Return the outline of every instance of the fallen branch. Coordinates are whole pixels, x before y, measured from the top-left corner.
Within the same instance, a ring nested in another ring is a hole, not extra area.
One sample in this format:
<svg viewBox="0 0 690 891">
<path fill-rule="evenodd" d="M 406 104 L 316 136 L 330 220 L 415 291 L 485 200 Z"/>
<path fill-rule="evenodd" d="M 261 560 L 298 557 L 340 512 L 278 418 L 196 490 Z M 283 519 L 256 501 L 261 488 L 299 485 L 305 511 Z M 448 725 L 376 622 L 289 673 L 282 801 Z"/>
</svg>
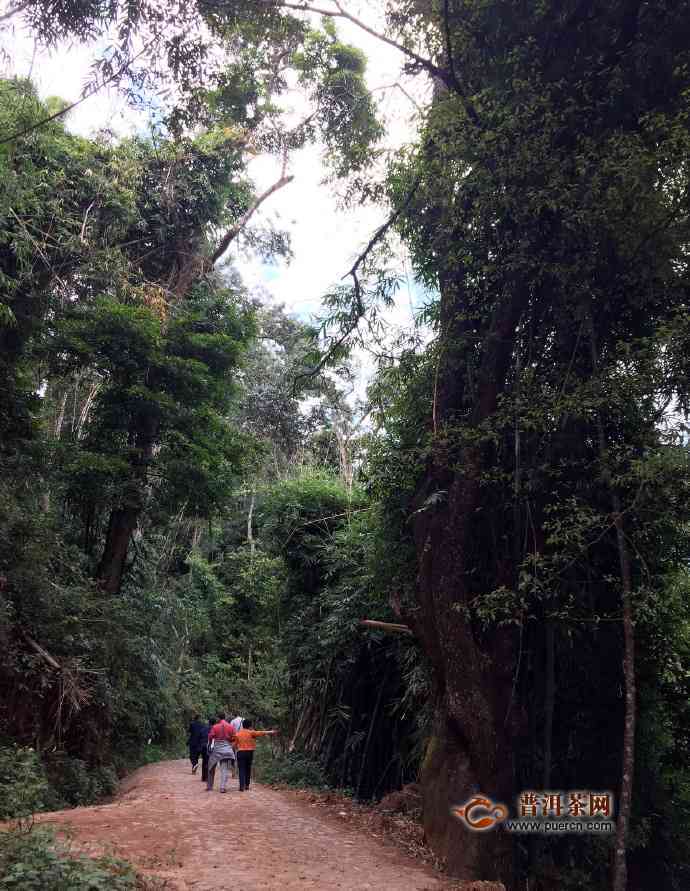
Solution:
<svg viewBox="0 0 690 891">
<path fill-rule="evenodd" d="M 362 626 L 391 633 L 400 633 L 412 635 L 413 633 L 412 629 L 407 625 L 375 620 L 363 619 L 358 623 Z"/>
<path fill-rule="evenodd" d="M 62 667 L 58 661 L 52 656 L 39 644 L 27 634 L 23 634 L 24 637 L 28 645 L 39 655 L 40 655 L 47 664 L 56 671 L 62 671 Z"/>
<path fill-rule="evenodd" d="M 66 728 L 74 715 L 79 713 L 91 700 L 91 692 L 81 684 L 79 660 L 69 660 L 62 664 L 26 632 L 22 632 L 22 636 L 27 644 L 57 675 L 57 698 L 54 705 L 55 713 L 54 718 L 53 739 L 60 741 L 63 737 Z"/>
</svg>

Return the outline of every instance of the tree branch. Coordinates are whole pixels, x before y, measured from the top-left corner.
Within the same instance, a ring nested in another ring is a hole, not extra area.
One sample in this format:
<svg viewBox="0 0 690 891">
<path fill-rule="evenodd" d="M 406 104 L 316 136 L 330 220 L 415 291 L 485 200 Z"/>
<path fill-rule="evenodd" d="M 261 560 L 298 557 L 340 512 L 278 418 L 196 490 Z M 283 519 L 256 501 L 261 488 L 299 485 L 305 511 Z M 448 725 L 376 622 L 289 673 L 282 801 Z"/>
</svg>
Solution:
<svg viewBox="0 0 690 891">
<path fill-rule="evenodd" d="M 21 3 L 14 7 L 9 9 L 8 11 L 0 15 L 0 22 L 4 21 L 23 11 L 28 8 L 30 4 L 29 0 L 27 2 Z"/>
<path fill-rule="evenodd" d="M 309 3 L 289 2 L 289 0 L 260 0 L 260 2 L 270 5 L 307 12 L 312 12 L 329 17 L 345 19 L 375 38 L 398 50 L 425 71 L 442 82 L 450 90 L 459 96 L 468 117 L 474 126 L 480 127 L 480 119 L 457 75 L 454 64 L 450 31 L 448 0 L 444 0 L 444 26 L 448 64 L 448 69 L 440 67 L 426 57 L 422 56 L 404 45 L 377 31 L 352 14 L 344 10 L 339 0 L 332 0 L 336 10 L 315 6 Z"/>
<path fill-rule="evenodd" d="M 206 262 L 207 268 L 212 267 L 223 255 L 231 243 L 246 226 L 252 217 L 265 201 L 282 188 L 292 182 L 294 176 L 285 174 L 285 165 L 284 163 L 280 178 L 261 194 L 255 200 L 248 209 L 240 218 L 223 236 L 214 251 Z"/>
<path fill-rule="evenodd" d="M 449 17 L 450 15 L 449 4 L 449 0 L 444 0 L 443 18 L 444 22 L 444 29 L 446 45 L 446 52 L 451 80 L 455 85 L 459 86 L 454 64 L 453 51 Z"/>
<path fill-rule="evenodd" d="M 421 183 L 421 179 L 417 179 L 406 196 L 403 202 L 391 215 L 386 222 L 379 227 L 369 241 L 349 271 L 342 277 L 345 278 L 351 276 L 355 277 L 358 270 L 376 245 L 396 222 L 403 212 L 408 207 L 415 195 Z"/>
<path fill-rule="evenodd" d="M 371 88 L 368 92 L 372 93 L 389 89 L 398 89 L 415 107 L 420 113 L 422 109 L 420 105 L 408 91 L 398 82 L 395 82 L 390 84 L 386 84 L 376 87 Z"/>
<path fill-rule="evenodd" d="M 443 22 L 446 42 L 446 52 L 449 66 L 448 77 L 445 81 L 446 85 L 457 93 L 461 100 L 466 113 L 475 127 L 480 127 L 480 122 L 479 117 L 473 105 L 468 98 L 465 90 L 459 80 L 455 67 L 451 33 L 450 26 L 450 20 L 449 0 L 444 0 Z"/>
<path fill-rule="evenodd" d="M 0 139 L 0 145 L 6 144 L 22 137 L 57 119 L 61 118 L 92 96 L 99 92 L 103 87 L 116 80 L 139 58 L 147 52 L 159 38 L 155 37 L 144 46 L 142 50 L 121 66 L 107 78 L 87 91 L 82 97 L 59 111 L 40 120 L 31 125 L 4 138 Z"/>
<path fill-rule="evenodd" d="M 295 10 L 303 12 L 311 12 L 331 18 L 341 18 L 348 21 L 375 38 L 398 50 L 430 74 L 440 79 L 452 87 L 448 72 L 434 64 L 431 60 L 419 54 L 400 43 L 385 35 L 380 33 L 352 14 L 346 11 L 338 0 L 333 0 L 335 9 L 328 9 L 305 2 L 288 2 L 288 0 L 260 0 L 264 5 Z"/>
<path fill-rule="evenodd" d="M 415 182 L 402 203 L 376 231 L 349 271 L 342 278 L 352 277 L 354 286 L 354 300 L 355 304 L 351 320 L 341 335 L 329 348 L 315 367 L 295 377 L 295 384 L 301 379 L 315 376 L 323 369 L 333 355 L 356 329 L 365 313 L 365 308 L 362 300 L 361 285 L 358 273 L 361 266 L 376 245 L 385 235 L 409 205 L 421 183 L 421 178 Z"/>
</svg>

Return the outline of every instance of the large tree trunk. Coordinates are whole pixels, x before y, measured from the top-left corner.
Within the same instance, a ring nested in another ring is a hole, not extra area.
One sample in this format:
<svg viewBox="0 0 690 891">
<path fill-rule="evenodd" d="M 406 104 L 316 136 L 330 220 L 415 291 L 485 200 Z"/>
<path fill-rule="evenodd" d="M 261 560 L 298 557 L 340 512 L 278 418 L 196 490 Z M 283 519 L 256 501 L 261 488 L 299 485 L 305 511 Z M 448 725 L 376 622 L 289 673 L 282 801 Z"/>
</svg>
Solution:
<svg viewBox="0 0 690 891">
<path fill-rule="evenodd" d="M 481 639 L 467 613 L 471 596 L 468 588 L 470 525 L 479 500 L 477 457 L 466 453 L 466 479 L 456 480 L 450 487 L 447 507 L 425 520 L 428 511 L 422 512 L 415 529 L 420 570 L 418 594 L 421 608 L 410 619 L 432 662 L 437 696 L 435 724 L 422 772 L 425 835 L 432 848 L 445 861 L 451 874 L 465 880 L 500 880 L 511 886 L 512 856 L 510 837 L 499 829 L 485 833 L 473 832 L 451 815 L 451 807 L 464 804 L 473 794 L 480 792 L 495 801 L 511 805 L 514 798 L 512 740 L 518 730 L 512 701 L 513 673 L 515 662 L 514 645 L 510 631 L 499 630 Z"/>
<path fill-rule="evenodd" d="M 454 461 L 442 447 L 437 450 L 418 488 L 413 528 L 418 561 L 417 609 L 405 615 L 432 664 L 437 697 L 435 727 L 422 772 L 425 834 L 432 848 L 445 860 L 452 875 L 468 880 L 499 880 L 512 887 L 513 863 L 511 837 L 500 829 L 474 833 L 450 813 L 451 806 L 464 804 L 476 792 L 512 807 L 516 792 L 513 779 L 513 741 L 522 731 L 519 708 L 513 701 L 518 633 L 509 627 L 483 631 L 471 617 L 472 599 L 476 592 L 477 554 L 484 553 L 480 590 L 489 591 L 504 584 L 511 588 L 516 578 L 512 555 L 492 552 L 488 561 L 477 510 L 481 507 L 481 475 L 493 457 L 481 447 L 472 443 L 462 448 Z M 472 424 L 478 425 L 490 418 L 505 387 L 515 341 L 515 333 L 526 297 L 526 289 L 516 282 L 512 293 L 496 304 L 484 336 L 481 363 L 471 405 Z M 461 295 L 453 282 L 442 282 L 442 335 L 446 345 L 439 363 L 434 396 L 434 433 L 443 434 L 443 424 L 455 425 L 458 412 L 466 409 L 463 327 Z M 429 496 L 442 491 L 446 495 L 429 503 Z"/>
<path fill-rule="evenodd" d="M 469 598 L 464 579 L 462 524 L 458 515 L 449 510 L 445 517 L 433 519 L 421 548 L 420 597 L 428 606 L 418 613 L 416 630 L 433 662 L 437 698 L 433 731 L 421 773 L 424 802 L 424 824 L 427 841 L 448 866 L 451 875 L 467 880 L 500 880 L 510 885 L 512 873 L 511 837 L 499 829 L 484 833 L 473 832 L 451 814 L 451 807 L 464 804 L 475 792 L 511 806 L 514 797 L 512 741 L 519 730 L 511 700 L 515 659 L 512 631 L 498 631 L 480 645 L 464 610 Z"/>
<path fill-rule="evenodd" d="M 116 508 L 111 511 L 104 549 L 97 573 L 97 577 L 103 591 L 109 594 L 116 594 L 120 591 L 130 542 L 133 533 L 136 528 L 141 511 L 141 507 Z"/>
<path fill-rule="evenodd" d="M 455 878 L 471 882 L 478 881 L 502 882 L 507 887 L 511 887 L 513 857 L 510 836 L 499 828 L 486 832 L 471 831 L 458 819 L 449 817 L 450 807 L 464 804 L 478 791 L 497 801 L 508 803 L 509 795 L 486 791 L 490 783 L 492 789 L 504 784 L 509 794 L 513 785 L 485 765 L 478 764 L 475 749 L 454 726 L 447 703 L 440 703 L 437 708 L 434 729 L 429 742 L 420 777 L 423 797 L 423 813 L 425 840 L 447 866 L 449 873 Z M 501 739 L 499 745 L 510 764 L 510 753 L 506 744 L 507 740 Z M 494 774 L 489 781 L 481 778 L 489 774 Z"/>
<path fill-rule="evenodd" d="M 130 542 L 144 511 L 149 487 L 149 469 L 161 434 L 159 418 L 149 414 L 137 414 L 131 418 L 128 434 L 130 442 L 135 444 L 130 458 L 131 476 L 120 502 L 111 509 L 104 548 L 96 573 L 98 582 L 104 592 L 110 594 L 117 594 L 121 589 Z M 195 280 L 204 272 L 204 259 L 199 254 L 199 242 L 196 237 L 178 248 L 178 263 L 171 271 L 168 281 L 168 290 L 175 294 L 176 298 L 182 302 Z M 148 375 L 148 386 L 154 387 L 154 380 Z"/>
<path fill-rule="evenodd" d="M 136 445 L 131 458 L 132 475 L 120 504 L 111 509 L 107 533 L 102 556 L 97 569 L 96 577 L 101 588 L 106 594 L 118 594 L 121 588 L 130 542 L 144 508 L 148 490 L 148 472 L 159 433 L 158 417 L 147 415 L 133 419 L 130 435 Z"/>
</svg>

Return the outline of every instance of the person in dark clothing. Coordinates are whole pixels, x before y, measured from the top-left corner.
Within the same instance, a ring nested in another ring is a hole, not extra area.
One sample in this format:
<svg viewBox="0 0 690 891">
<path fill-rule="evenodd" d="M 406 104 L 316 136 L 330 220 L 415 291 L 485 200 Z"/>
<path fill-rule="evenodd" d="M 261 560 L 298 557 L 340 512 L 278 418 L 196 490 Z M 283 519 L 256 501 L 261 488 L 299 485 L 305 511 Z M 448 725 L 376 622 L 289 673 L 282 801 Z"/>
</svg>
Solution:
<svg viewBox="0 0 690 891">
<path fill-rule="evenodd" d="M 188 739 L 189 755 L 192 767 L 192 773 L 196 773 L 199 758 L 207 744 L 208 736 L 208 728 L 206 724 L 202 722 L 199 714 L 195 714 L 189 726 L 189 735 Z"/>
<path fill-rule="evenodd" d="M 214 725 L 217 721 L 217 718 L 213 715 L 208 716 L 208 724 L 206 730 L 206 738 L 201 752 L 202 764 L 202 774 L 201 779 L 203 783 L 207 782 L 208 778 L 209 759 L 210 755 L 208 745 L 208 735 Z"/>
</svg>

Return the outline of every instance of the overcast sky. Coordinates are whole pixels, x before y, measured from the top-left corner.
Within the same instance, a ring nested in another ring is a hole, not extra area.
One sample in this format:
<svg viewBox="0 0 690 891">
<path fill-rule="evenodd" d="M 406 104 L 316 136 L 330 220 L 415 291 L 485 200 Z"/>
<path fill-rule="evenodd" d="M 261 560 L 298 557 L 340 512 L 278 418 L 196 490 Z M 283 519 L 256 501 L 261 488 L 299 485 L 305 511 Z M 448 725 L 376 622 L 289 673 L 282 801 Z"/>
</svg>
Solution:
<svg viewBox="0 0 690 891">
<path fill-rule="evenodd" d="M 271 300 L 285 304 L 286 308 L 304 318 L 319 314 L 321 295 L 343 276 L 360 250 L 387 215 L 387 208 L 358 208 L 348 211 L 338 208 L 333 188 L 323 183 L 326 173 L 319 148 L 312 146 L 293 156 L 289 168 L 295 180 L 267 202 L 261 216 L 289 232 L 294 256 L 290 263 L 273 266 L 230 254 L 250 287 L 260 287 Z M 34 42 L 18 21 L 6 30 L 2 36 L 7 56 L 2 65 L 6 74 L 31 76 L 42 96 L 56 95 L 74 102 L 81 95 L 99 46 L 65 45 L 50 53 L 35 48 Z M 389 85 L 402 82 L 412 92 L 424 89 L 420 83 L 412 84 L 401 75 L 402 55 L 348 22 L 338 22 L 341 38 L 361 48 L 368 58 L 367 80 L 377 100 L 386 129 L 385 145 L 396 147 L 414 138 L 414 105 L 400 90 Z M 123 135 L 146 127 L 146 121 L 125 105 L 115 90 L 104 89 L 85 101 L 68 116 L 67 126 L 76 132 L 87 135 L 105 126 Z M 396 308 L 389 317 L 394 325 L 408 325 L 412 319 L 412 305 L 420 303 L 419 289 L 411 282 L 399 292 Z M 277 163 L 270 158 L 258 157 L 250 162 L 249 170 L 259 190 L 269 185 L 277 176 Z M 375 26 L 380 25 L 380 2 L 354 4 L 365 20 Z M 8 5 L 0 0 L 0 10 Z"/>
</svg>

